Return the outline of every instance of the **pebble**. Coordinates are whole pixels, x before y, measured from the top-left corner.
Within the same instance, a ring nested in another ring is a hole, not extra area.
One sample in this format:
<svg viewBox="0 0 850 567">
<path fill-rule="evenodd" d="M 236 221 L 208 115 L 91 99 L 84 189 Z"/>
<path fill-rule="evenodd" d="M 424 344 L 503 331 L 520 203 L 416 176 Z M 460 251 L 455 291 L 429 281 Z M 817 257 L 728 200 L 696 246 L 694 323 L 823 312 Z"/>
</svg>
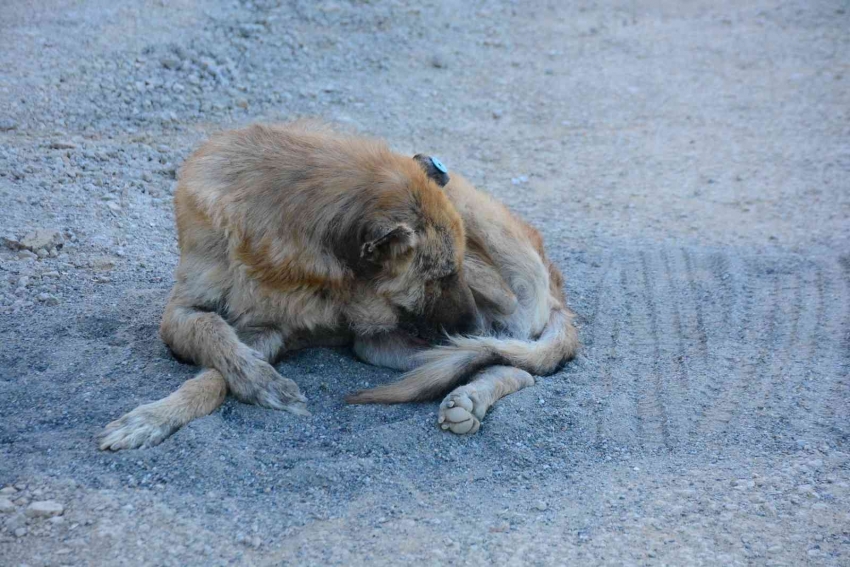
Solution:
<svg viewBox="0 0 850 567">
<path fill-rule="evenodd" d="M 49 148 L 54 149 L 74 149 L 78 146 L 74 143 L 69 141 L 57 141 L 50 143 Z"/>
<path fill-rule="evenodd" d="M 59 502 L 52 500 L 42 501 L 34 502 L 27 507 L 26 514 L 29 517 L 50 517 L 62 515 L 64 511 L 64 506 Z"/>
<path fill-rule="evenodd" d="M 5 498 L 0 498 L 0 513 L 9 513 L 15 511 L 16 507 L 9 499 Z"/>
<path fill-rule="evenodd" d="M 50 294 L 46 293 L 40 293 L 37 297 L 38 300 L 46 305 L 52 305 L 50 306 L 58 305 L 60 302 L 58 298 Z"/>
<path fill-rule="evenodd" d="M 447 68 L 448 64 L 445 58 L 438 54 L 433 54 L 430 59 L 430 65 L 435 68 Z"/>
<path fill-rule="evenodd" d="M 27 234 L 20 242 L 20 246 L 25 249 L 31 251 L 44 250 L 46 255 L 48 249 L 63 245 L 64 240 L 60 232 L 54 229 L 38 229 Z"/>
<path fill-rule="evenodd" d="M 540 500 L 542 501 L 538 501 L 535 505 L 536 510 L 541 511 L 546 511 L 548 508 L 548 504 L 546 501 Z"/>
<path fill-rule="evenodd" d="M 0 490 L 0 494 L 4 495 L 15 494 L 18 490 L 12 486 L 7 486 L 1 489 Z"/>
<path fill-rule="evenodd" d="M 18 126 L 16 122 L 10 118 L 0 118 L 0 131 L 5 132 L 15 130 Z"/>
<path fill-rule="evenodd" d="M 17 250 L 21 247 L 21 243 L 19 242 L 17 238 L 11 235 L 0 236 L 0 241 L 2 241 L 3 245 L 8 248 L 12 250 Z"/>
<path fill-rule="evenodd" d="M 14 535 L 19 538 L 25 536 L 28 532 L 27 528 L 25 527 L 21 527 L 16 529 L 15 528 Z"/>
<path fill-rule="evenodd" d="M 160 60 L 161 65 L 165 68 L 170 69 L 175 69 L 181 65 L 180 59 L 173 57 L 168 56 L 164 57 Z"/>
</svg>

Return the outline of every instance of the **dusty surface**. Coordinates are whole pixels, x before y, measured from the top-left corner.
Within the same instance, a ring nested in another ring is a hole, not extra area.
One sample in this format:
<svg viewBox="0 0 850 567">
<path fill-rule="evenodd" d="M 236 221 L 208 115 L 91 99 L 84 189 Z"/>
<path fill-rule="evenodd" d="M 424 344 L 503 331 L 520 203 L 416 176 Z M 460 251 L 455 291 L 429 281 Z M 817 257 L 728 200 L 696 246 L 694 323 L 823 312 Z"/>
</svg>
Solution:
<svg viewBox="0 0 850 567">
<path fill-rule="evenodd" d="M 840 1 L 672 2 L 254 2 L 52 1 L 4 2 L 0 24 L 0 386 L 0 519 L 0 565 L 123 564 L 446 564 L 847 565 L 850 561 L 850 368 L 850 198 L 850 8 Z M 298 353 L 278 366 L 310 398 L 310 419 L 229 402 L 150 451 L 98 453 L 93 438 L 103 425 L 143 401 L 163 397 L 197 371 L 171 359 L 155 333 L 177 258 L 170 199 L 175 168 L 204 136 L 224 126 L 314 114 L 387 138 L 400 151 L 434 153 L 540 226 L 552 256 L 567 276 L 571 303 L 580 314 L 584 353 L 569 367 L 498 404 L 475 437 L 459 439 L 436 428 L 437 403 L 388 407 L 345 407 L 342 394 L 395 376 L 357 362 L 345 349 Z"/>
</svg>

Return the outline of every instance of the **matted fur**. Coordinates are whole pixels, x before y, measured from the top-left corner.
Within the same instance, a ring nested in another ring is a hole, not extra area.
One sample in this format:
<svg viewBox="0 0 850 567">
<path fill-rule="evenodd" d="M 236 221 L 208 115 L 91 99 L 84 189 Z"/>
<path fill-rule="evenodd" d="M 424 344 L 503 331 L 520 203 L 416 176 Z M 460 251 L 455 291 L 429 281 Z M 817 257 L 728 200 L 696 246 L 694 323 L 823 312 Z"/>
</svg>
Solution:
<svg viewBox="0 0 850 567">
<path fill-rule="evenodd" d="M 227 390 L 245 402 L 306 414 L 306 401 L 295 382 L 279 375 L 272 364 L 285 351 L 312 343 L 351 341 L 358 356 L 371 363 L 412 371 L 402 382 L 353 396 L 355 402 L 398 402 L 437 395 L 488 364 L 505 364 L 543 375 L 574 354 L 578 342 L 563 298 L 561 276 L 545 257 L 539 233 L 458 176 L 437 175 L 428 156 L 407 157 L 394 153 L 382 142 L 341 134 L 314 122 L 254 127 L 218 134 L 192 155 L 183 167 L 174 200 L 181 256 L 174 287 L 161 323 L 161 336 L 177 356 L 209 368 L 166 399 L 142 406 L 109 424 L 101 436 L 100 448 L 112 450 L 154 445 L 190 420 L 215 410 Z M 497 398 L 534 382 L 521 371 L 492 370 L 457 398 L 479 420 L 489 405 L 472 406 L 467 394 L 475 393 L 491 405 Z M 400 330 L 412 323 L 422 331 L 470 329 L 479 337 L 454 336 L 446 345 L 423 352 L 423 342 Z M 451 421 L 464 411 L 445 405 L 453 432 L 473 431 L 466 421 Z"/>
<path fill-rule="evenodd" d="M 577 353 L 578 337 L 572 322 L 574 316 L 567 306 L 563 288 L 563 277 L 546 256 L 539 233 L 492 198 L 477 190 L 462 177 L 455 175 L 444 189 L 464 220 L 467 242 L 467 279 L 476 299 L 480 336 L 452 336 L 446 344 L 416 354 L 416 366 L 397 382 L 353 394 L 346 399 L 351 403 L 400 403 L 434 398 L 471 377 L 478 371 L 490 365 L 509 365 L 536 375 L 549 375 Z"/>
</svg>

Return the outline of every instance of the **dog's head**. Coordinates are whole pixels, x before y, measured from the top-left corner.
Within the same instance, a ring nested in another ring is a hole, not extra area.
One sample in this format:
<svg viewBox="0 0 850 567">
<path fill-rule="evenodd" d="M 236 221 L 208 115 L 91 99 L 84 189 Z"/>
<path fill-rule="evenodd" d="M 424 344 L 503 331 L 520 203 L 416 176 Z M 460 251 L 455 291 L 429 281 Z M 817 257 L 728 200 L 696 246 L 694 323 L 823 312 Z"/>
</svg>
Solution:
<svg viewBox="0 0 850 567">
<path fill-rule="evenodd" d="M 378 172 L 373 201 L 359 224 L 358 237 L 346 243 L 348 262 L 360 280 L 368 283 L 378 295 L 392 306 L 401 322 L 414 323 L 421 334 L 433 335 L 440 332 L 459 333 L 472 331 L 475 319 L 475 305 L 472 293 L 465 281 L 463 266 L 465 247 L 464 227 L 460 216 L 442 190 L 450 178 L 441 161 L 418 154 L 414 159 L 404 158 Z"/>
</svg>

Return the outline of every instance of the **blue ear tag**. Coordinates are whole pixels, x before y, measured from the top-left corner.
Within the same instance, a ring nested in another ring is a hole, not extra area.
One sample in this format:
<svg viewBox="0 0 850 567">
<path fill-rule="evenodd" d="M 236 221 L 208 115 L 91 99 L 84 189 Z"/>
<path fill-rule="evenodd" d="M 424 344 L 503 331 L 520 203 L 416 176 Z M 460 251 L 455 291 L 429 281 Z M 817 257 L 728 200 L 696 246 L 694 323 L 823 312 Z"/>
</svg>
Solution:
<svg viewBox="0 0 850 567">
<path fill-rule="evenodd" d="M 443 173 L 448 173 L 447 169 L 443 163 L 438 159 L 434 157 L 430 157 L 431 161 L 434 167 L 439 171 Z"/>
</svg>

